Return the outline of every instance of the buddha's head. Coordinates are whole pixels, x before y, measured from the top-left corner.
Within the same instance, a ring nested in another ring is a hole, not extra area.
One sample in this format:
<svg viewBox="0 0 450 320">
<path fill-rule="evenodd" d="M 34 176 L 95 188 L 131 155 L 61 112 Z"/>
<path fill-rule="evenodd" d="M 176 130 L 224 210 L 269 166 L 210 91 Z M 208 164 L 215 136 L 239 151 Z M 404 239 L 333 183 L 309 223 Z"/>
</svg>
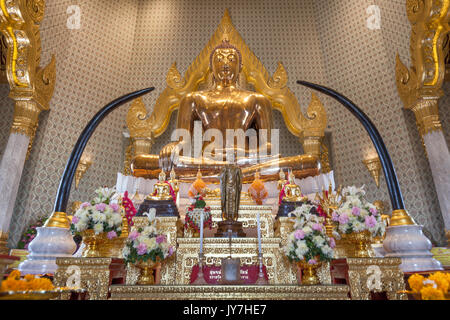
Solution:
<svg viewBox="0 0 450 320">
<path fill-rule="evenodd" d="M 165 182 L 166 178 L 166 175 L 164 171 L 162 169 L 159 175 L 159 181 L 161 182 Z"/>
<path fill-rule="evenodd" d="M 225 39 L 219 46 L 215 47 L 210 56 L 210 67 L 213 73 L 214 78 L 216 82 L 221 84 L 224 86 L 229 86 L 236 83 L 238 79 L 242 66 L 242 57 L 240 51 L 236 47 L 232 45 Z"/>
</svg>

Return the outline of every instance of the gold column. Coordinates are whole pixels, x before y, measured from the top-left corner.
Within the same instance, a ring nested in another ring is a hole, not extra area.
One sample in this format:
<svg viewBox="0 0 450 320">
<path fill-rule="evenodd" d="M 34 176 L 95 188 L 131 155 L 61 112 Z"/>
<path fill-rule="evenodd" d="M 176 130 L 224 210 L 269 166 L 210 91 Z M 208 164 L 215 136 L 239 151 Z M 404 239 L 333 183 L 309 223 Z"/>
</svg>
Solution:
<svg viewBox="0 0 450 320">
<path fill-rule="evenodd" d="M 48 65 L 40 68 L 41 49 L 40 30 L 40 23 L 44 16 L 45 0 L 19 0 L 15 1 L 5 0 L 0 0 L 0 31 L 5 41 L 5 69 L 6 77 L 10 87 L 9 97 L 15 101 L 14 116 L 11 133 L 27 135 L 30 139 L 27 156 L 29 153 L 37 127 L 40 111 L 49 109 L 49 102 L 53 94 L 55 81 L 55 58 L 53 57 Z M 8 225 L 2 225 L 0 230 L 1 238 L 0 247 L 6 243 Z M 8 209 L 0 214 L 10 215 L 17 193 L 12 194 L 8 194 L 7 198 L 11 200 Z M 11 172 L 9 180 L 0 182 L 13 186 L 12 180 L 20 179 L 22 172 Z M 9 167 L 9 163 L 2 162 L 2 166 Z M 6 223 L 11 219 L 7 216 Z M 6 251 L 5 246 L 0 251 Z"/>
<path fill-rule="evenodd" d="M 424 136 L 433 131 L 442 131 L 438 108 L 438 101 L 443 94 L 442 87 L 445 77 L 445 57 L 448 53 L 444 51 L 444 43 L 450 31 L 449 23 L 450 19 L 450 0 L 428 0 L 414 1 L 408 0 L 406 4 L 407 15 L 411 25 L 410 47 L 411 67 L 409 68 L 404 65 L 397 54 L 396 61 L 396 80 L 398 92 L 405 108 L 414 112 L 416 119 L 416 124 L 424 145 Z M 391 225 L 397 225 L 397 219 L 392 215 Z M 434 179 L 438 194 L 440 189 L 439 182 Z M 440 201 L 441 209 L 445 205 Z M 450 234 L 447 229 L 447 238 Z M 431 167 L 432 171 L 436 168 Z"/>
</svg>

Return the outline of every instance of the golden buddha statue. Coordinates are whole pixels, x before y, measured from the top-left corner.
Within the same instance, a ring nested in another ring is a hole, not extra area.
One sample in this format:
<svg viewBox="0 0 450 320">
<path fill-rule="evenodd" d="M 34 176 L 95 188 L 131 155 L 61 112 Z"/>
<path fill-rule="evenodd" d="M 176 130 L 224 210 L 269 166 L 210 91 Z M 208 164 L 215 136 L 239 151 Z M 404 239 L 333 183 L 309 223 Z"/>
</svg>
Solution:
<svg viewBox="0 0 450 320">
<path fill-rule="evenodd" d="M 385 225 L 385 227 L 388 227 L 390 222 L 390 216 L 386 214 L 384 214 L 384 211 L 385 207 L 383 201 L 379 200 L 377 200 L 373 202 L 374 205 L 377 209 L 378 214 L 381 216 L 381 220 Z M 373 237 L 372 241 L 376 244 L 382 244 L 385 237 L 385 233 L 381 236 Z"/>
<path fill-rule="evenodd" d="M 284 169 L 281 169 L 279 175 L 279 179 L 277 185 L 277 189 L 280 193 L 286 183 L 287 182 L 288 182 L 285 178 L 285 174 L 283 170 Z"/>
<path fill-rule="evenodd" d="M 173 200 L 171 193 L 170 186 L 168 182 L 166 182 L 166 176 L 164 170 L 161 170 L 158 181 L 153 187 L 153 191 L 150 195 L 146 197 L 146 200 Z"/>
<path fill-rule="evenodd" d="M 284 201 L 293 202 L 304 201 L 306 197 L 302 196 L 302 193 L 300 188 L 295 182 L 295 176 L 292 171 L 289 174 L 288 178 L 288 182 L 289 183 L 284 186 L 284 194 L 285 194 L 283 199 Z"/>
<path fill-rule="evenodd" d="M 156 168 L 161 167 L 165 170 L 169 170 L 175 166 L 179 175 L 184 178 L 193 176 L 195 168 L 199 167 L 204 177 L 217 182 L 219 172 L 228 164 L 234 164 L 242 169 L 243 183 L 251 182 L 256 171 L 260 171 L 262 181 L 271 180 L 276 180 L 279 167 L 289 168 L 302 176 L 308 176 L 318 174 L 316 157 L 309 155 L 299 155 L 285 158 L 271 154 L 271 132 L 273 125 L 271 101 L 261 94 L 239 88 L 238 80 L 242 67 L 242 59 L 240 51 L 226 40 L 212 50 L 210 57 L 210 66 L 213 76 L 213 85 L 210 89 L 188 93 L 184 97 L 180 103 L 178 113 L 177 128 L 187 130 L 192 136 L 194 128 L 194 121 L 200 121 L 204 131 L 214 128 L 216 133 L 222 134 L 223 141 L 219 142 L 215 139 L 211 142 L 203 143 L 201 157 L 195 158 L 183 153 L 185 146 L 189 152 L 190 141 L 172 142 L 163 147 L 158 155 L 141 154 L 133 158 L 133 175 L 148 177 L 152 175 Z M 244 149 L 235 145 L 233 136 L 233 143 L 224 147 L 222 143 L 226 140 L 228 129 L 241 130 L 245 132 L 249 129 L 266 130 L 267 136 L 267 142 L 257 137 L 259 145 L 253 150 L 246 140 Z M 227 158 L 231 153 L 233 160 Z"/>
<path fill-rule="evenodd" d="M 172 168 L 172 170 L 170 172 L 170 180 L 168 181 L 170 185 L 171 185 L 174 192 L 177 197 L 179 190 L 179 182 L 176 178 L 176 174 L 174 170 L 174 168 Z"/>
</svg>

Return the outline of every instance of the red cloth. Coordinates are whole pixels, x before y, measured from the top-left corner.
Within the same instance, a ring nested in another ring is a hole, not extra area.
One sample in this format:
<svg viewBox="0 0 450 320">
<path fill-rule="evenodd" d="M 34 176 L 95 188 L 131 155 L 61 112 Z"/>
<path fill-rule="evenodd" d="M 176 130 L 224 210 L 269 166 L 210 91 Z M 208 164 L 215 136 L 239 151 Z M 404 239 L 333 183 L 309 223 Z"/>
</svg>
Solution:
<svg viewBox="0 0 450 320">
<path fill-rule="evenodd" d="M 255 284 L 258 278 L 259 270 L 259 265 L 245 265 L 241 267 L 240 272 L 243 283 L 248 285 Z M 203 272 L 205 280 L 208 284 L 215 285 L 220 284 L 221 274 L 221 266 L 203 266 Z M 193 266 L 190 278 L 191 285 L 197 278 L 199 270 L 198 264 Z M 263 264 L 263 271 L 265 279 L 268 280 L 267 271 L 265 266 Z"/>
</svg>

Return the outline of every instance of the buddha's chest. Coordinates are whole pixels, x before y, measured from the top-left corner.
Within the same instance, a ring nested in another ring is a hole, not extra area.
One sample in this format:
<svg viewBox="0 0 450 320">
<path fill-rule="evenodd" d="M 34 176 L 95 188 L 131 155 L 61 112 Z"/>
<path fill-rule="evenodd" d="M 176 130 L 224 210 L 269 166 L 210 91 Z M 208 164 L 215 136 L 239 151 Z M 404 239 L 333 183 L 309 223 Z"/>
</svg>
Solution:
<svg viewBox="0 0 450 320">
<path fill-rule="evenodd" d="M 197 104 L 196 109 L 198 115 L 204 126 L 211 128 L 225 129 L 226 128 L 238 128 L 247 129 L 254 117 L 254 113 L 255 107 L 247 100 L 239 96 L 218 97 L 211 96 Z"/>
</svg>

